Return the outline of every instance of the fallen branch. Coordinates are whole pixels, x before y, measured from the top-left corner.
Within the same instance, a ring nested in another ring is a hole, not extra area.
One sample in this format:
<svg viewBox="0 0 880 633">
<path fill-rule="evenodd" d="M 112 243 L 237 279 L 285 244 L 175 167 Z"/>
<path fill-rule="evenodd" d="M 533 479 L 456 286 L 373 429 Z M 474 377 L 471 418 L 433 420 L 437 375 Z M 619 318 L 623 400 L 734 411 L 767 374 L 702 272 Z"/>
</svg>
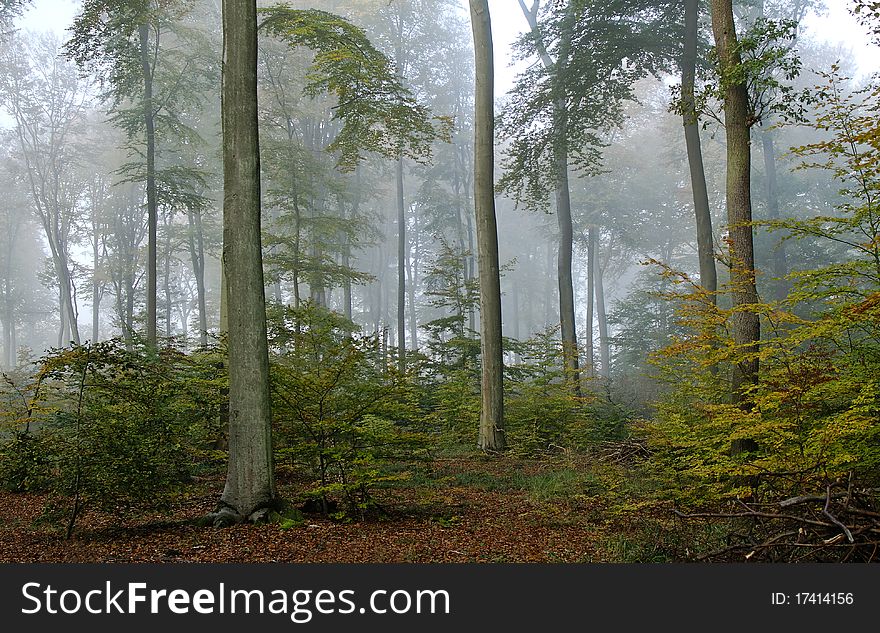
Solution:
<svg viewBox="0 0 880 633">
<path fill-rule="evenodd" d="M 852 534 L 848 527 L 841 522 L 829 512 L 829 507 L 831 500 L 831 488 L 830 484 L 827 488 L 827 498 L 823 510 L 823 514 L 828 517 L 831 521 L 843 530 L 851 544 L 855 541 Z"/>
<path fill-rule="evenodd" d="M 788 507 L 811 502 L 821 502 L 826 501 L 826 495 L 804 495 L 802 496 L 792 497 L 779 502 L 779 507 Z M 831 497 L 835 499 L 848 496 L 848 492 L 837 492 Z"/>
<path fill-rule="evenodd" d="M 727 525 L 727 546 L 702 554 L 695 552 L 695 560 L 733 561 L 740 560 L 778 562 L 782 561 L 795 562 L 800 560 L 845 562 L 850 561 L 870 562 L 877 560 L 880 530 L 880 508 L 877 504 L 880 488 L 856 488 L 851 476 L 848 480 L 825 483 L 824 494 L 807 494 L 787 497 L 780 500 L 766 499 L 759 501 L 731 500 L 725 511 L 688 513 L 673 509 L 674 515 L 680 519 L 713 521 L 736 520 Z M 733 539 L 732 529 L 747 527 Z"/>
<path fill-rule="evenodd" d="M 818 521 L 794 515 L 765 512 L 752 511 L 739 513 L 696 513 L 688 514 L 682 513 L 677 510 L 672 511 L 680 518 L 686 519 L 697 518 L 757 518 L 780 519 L 790 520 L 820 527 L 831 528 L 832 524 L 826 522 Z"/>
</svg>

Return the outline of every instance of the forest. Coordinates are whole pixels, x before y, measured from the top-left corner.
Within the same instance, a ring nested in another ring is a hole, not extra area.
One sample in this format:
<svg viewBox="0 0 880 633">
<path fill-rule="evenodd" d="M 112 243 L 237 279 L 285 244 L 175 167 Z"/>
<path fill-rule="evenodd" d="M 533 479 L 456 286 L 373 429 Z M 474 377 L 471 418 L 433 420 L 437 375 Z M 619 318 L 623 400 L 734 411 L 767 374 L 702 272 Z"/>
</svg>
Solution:
<svg viewBox="0 0 880 633">
<path fill-rule="evenodd" d="M 869 0 L 350 0 L 0 0 L 0 562 L 873 562 L 880 546 L 880 72 L 859 60 L 880 44 L 880 2 Z M 841 10 L 866 37 L 852 48 L 826 43 L 804 24 L 827 24 Z M 30 27 L 62 5 L 76 5 L 63 31 Z M 509 48 L 499 36 L 517 32 Z"/>
</svg>

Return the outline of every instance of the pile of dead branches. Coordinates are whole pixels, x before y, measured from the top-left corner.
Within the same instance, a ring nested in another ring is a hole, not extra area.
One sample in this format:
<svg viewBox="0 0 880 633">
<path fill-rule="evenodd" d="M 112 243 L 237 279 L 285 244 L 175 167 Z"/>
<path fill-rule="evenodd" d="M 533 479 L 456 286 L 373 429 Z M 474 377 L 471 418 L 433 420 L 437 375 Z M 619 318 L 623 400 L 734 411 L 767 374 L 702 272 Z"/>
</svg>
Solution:
<svg viewBox="0 0 880 633">
<path fill-rule="evenodd" d="M 683 513 L 674 509 L 676 516 L 687 521 L 722 522 L 730 528 L 726 546 L 691 557 L 695 560 L 718 562 L 760 561 L 765 562 L 880 562 L 880 488 L 855 488 L 851 482 L 826 486 L 825 492 L 791 497 L 775 501 L 751 502 L 736 500 L 728 512 Z"/>
<path fill-rule="evenodd" d="M 631 438 L 629 439 L 603 442 L 598 446 L 597 453 L 599 460 L 603 462 L 624 465 L 630 465 L 647 460 L 651 456 L 651 452 L 646 441 L 640 438 Z"/>
</svg>

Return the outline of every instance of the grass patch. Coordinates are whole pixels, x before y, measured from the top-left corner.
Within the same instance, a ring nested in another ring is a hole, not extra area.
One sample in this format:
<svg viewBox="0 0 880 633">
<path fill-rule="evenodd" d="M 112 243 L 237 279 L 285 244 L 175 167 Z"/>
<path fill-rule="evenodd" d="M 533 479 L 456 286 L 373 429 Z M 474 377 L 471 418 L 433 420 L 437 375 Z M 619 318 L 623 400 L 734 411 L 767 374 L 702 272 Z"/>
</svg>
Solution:
<svg viewBox="0 0 880 633">
<path fill-rule="evenodd" d="M 587 472 L 579 472 L 569 468 L 551 471 L 532 476 L 527 479 L 527 490 L 531 498 L 538 502 L 549 502 L 564 499 L 572 499 L 579 496 L 594 496 L 603 493 L 606 487 L 597 476 Z"/>
</svg>

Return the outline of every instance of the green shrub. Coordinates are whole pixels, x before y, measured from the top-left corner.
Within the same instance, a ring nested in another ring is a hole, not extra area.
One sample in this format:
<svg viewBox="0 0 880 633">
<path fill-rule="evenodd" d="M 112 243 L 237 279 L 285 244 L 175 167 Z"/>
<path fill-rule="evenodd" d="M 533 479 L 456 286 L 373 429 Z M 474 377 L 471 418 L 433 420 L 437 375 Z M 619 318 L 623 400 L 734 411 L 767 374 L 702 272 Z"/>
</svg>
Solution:
<svg viewBox="0 0 880 633">
<path fill-rule="evenodd" d="M 14 492 L 33 492 L 46 491 L 51 481 L 51 473 L 47 442 L 43 436 L 22 431 L 14 431 L 12 438 L 0 444 L 0 483 L 4 489 Z"/>
<path fill-rule="evenodd" d="M 428 438 L 420 430 L 417 393 L 406 377 L 382 362 L 377 337 L 357 334 L 350 321 L 323 308 L 307 304 L 299 309 L 276 307 L 271 315 L 270 342 L 273 352 L 270 372 L 273 404 L 273 420 L 278 460 L 306 466 L 316 477 L 315 485 L 308 494 L 318 500 L 325 513 L 329 513 L 337 500 L 345 502 L 344 514 L 362 514 L 373 505 L 369 490 L 378 484 L 403 477 L 404 473 L 390 473 L 382 466 L 386 460 L 409 460 L 425 456 Z"/>
<path fill-rule="evenodd" d="M 522 363 L 507 368 L 506 382 L 505 423 L 509 446 L 518 454 L 531 455 L 556 451 L 571 446 L 575 437 L 584 432 L 591 422 L 589 406 L 593 399 L 591 395 L 578 396 L 574 394 L 564 370 L 561 343 L 556 339 L 554 330 L 549 330 L 515 346 L 516 350 L 522 359 Z"/>
<path fill-rule="evenodd" d="M 29 416 L 0 448 L 0 469 L 5 487 L 21 490 L 47 490 L 66 518 L 68 536 L 73 531 L 77 518 L 85 508 L 94 507 L 117 512 L 133 507 L 160 507 L 189 476 L 195 452 L 218 409 L 221 396 L 222 370 L 171 348 L 155 351 L 136 348 L 129 351 L 119 339 L 55 350 L 42 359 L 35 381 L 39 383 L 28 404 Z"/>
</svg>

